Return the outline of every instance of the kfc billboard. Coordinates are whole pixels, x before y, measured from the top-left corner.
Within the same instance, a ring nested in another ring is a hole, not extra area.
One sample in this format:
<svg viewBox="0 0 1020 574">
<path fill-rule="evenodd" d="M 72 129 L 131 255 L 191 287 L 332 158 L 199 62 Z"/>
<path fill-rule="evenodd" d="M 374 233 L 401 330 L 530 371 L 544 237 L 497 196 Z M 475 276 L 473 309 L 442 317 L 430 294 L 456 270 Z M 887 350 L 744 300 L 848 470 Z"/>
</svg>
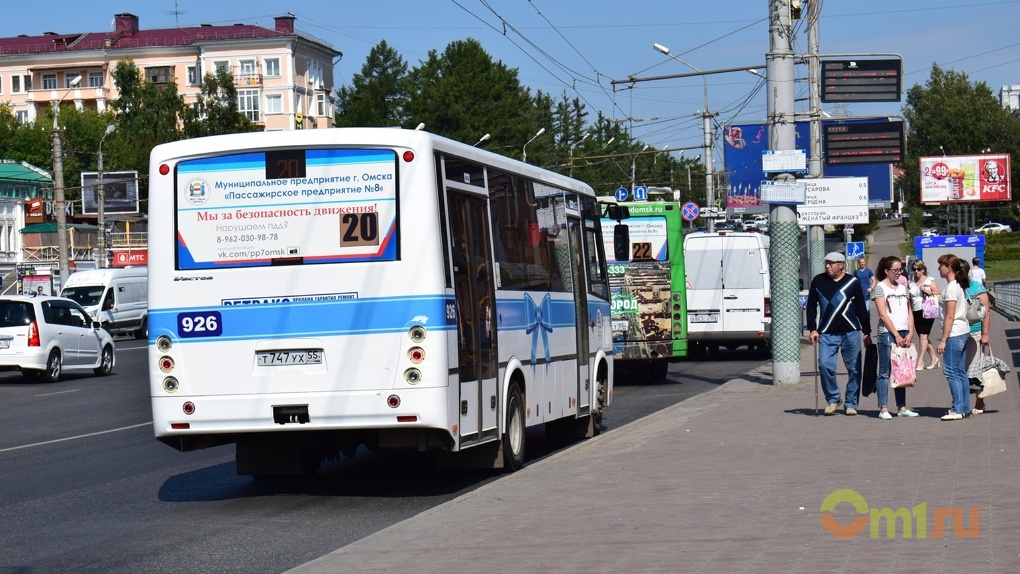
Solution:
<svg viewBox="0 0 1020 574">
<path fill-rule="evenodd" d="M 1010 154 L 992 154 L 990 155 L 927 157 L 920 157 L 921 187 L 921 203 L 1011 201 L 1010 166 Z"/>
</svg>

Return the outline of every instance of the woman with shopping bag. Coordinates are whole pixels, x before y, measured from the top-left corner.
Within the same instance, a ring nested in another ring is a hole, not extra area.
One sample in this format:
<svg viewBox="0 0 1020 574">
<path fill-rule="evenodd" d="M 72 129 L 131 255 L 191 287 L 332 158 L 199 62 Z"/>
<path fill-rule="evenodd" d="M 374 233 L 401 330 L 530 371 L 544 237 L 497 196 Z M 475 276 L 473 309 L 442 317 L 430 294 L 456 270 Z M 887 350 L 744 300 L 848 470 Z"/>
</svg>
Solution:
<svg viewBox="0 0 1020 574">
<path fill-rule="evenodd" d="M 905 269 L 899 257 L 888 256 L 881 259 L 876 270 L 877 283 L 874 292 L 875 307 L 879 312 L 878 329 L 878 376 L 876 382 L 880 420 L 889 420 L 893 418 L 888 407 L 888 389 L 893 387 L 899 417 L 917 417 L 917 413 L 906 407 L 906 386 L 913 386 L 915 375 L 912 339 L 914 326 L 910 295 L 907 287 L 897 282 Z"/>
<path fill-rule="evenodd" d="M 918 338 L 919 346 L 917 353 L 917 359 L 916 370 L 937 368 L 940 363 L 934 346 L 930 341 L 929 336 L 935 320 L 939 317 L 938 300 L 940 293 L 937 283 L 927 274 L 928 270 L 923 260 L 917 259 L 912 262 L 913 277 L 910 286 L 914 324 Z M 930 355 L 929 366 L 924 367 L 924 359 L 926 355 Z"/>
</svg>

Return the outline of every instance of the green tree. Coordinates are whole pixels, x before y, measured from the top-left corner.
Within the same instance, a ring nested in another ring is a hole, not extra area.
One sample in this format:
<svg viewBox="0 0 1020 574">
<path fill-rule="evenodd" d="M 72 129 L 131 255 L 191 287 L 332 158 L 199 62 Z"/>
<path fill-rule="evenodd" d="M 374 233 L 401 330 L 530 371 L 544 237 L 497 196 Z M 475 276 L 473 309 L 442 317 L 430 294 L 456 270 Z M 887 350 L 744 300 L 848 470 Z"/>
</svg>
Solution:
<svg viewBox="0 0 1020 574">
<path fill-rule="evenodd" d="M 1015 157 L 1020 150 L 1020 121 L 1001 105 L 985 82 L 971 83 L 965 73 L 943 69 L 934 63 L 929 78 L 924 86 L 916 84 L 908 90 L 903 114 L 908 123 L 907 152 L 904 163 L 904 174 L 897 180 L 909 205 L 920 205 L 920 185 L 919 160 L 920 156 L 981 154 L 986 150 L 992 153 L 1008 153 Z M 1014 182 L 1020 172 L 1018 162 L 1012 162 L 1011 169 Z M 1016 201 L 1012 207 L 1016 211 Z"/>
<path fill-rule="evenodd" d="M 529 92 L 519 82 L 516 70 L 494 61 L 477 40 L 469 39 L 450 43 L 442 54 L 431 51 L 426 60 L 408 73 L 408 98 L 405 127 L 413 127 L 422 122 L 428 131 L 471 144 L 477 142 L 485 133 L 491 134 L 487 146 L 521 146 L 532 136 L 529 112 L 532 106 Z"/>
<path fill-rule="evenodd" d="M 185 138 L 200 137 L 223 134 L 259 131 L 260 127 L 239 111 L 237 90 L 232 77 L 227 70 L 221 68 L 214 74 L 206 74 L 201 82 L 199 94 L 194 104 L 186 106 L 182 112 L 182 130 Z"/>
<path fill-rule="evenodd" d="M 370 126 L 399 126 L 405 123 L 405 108 L 407 104 L 408 96 L 406 85 L 407 73 L 407 64 L 400 55 L 383 40 L 370 51 L 360 73 L 354 75 L 351 87 L 342 87 L 337 90 L 337 111 L 335 122 L 337 127 Z"/>
</svg>

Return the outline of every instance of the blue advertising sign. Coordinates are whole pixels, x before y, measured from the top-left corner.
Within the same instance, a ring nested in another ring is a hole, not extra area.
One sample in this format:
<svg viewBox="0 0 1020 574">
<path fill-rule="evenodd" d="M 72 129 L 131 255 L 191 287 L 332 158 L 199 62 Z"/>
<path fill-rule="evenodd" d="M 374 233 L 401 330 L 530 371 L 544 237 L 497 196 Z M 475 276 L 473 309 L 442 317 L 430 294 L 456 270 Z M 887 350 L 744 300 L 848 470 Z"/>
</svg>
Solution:
<svg viewBox="0 0 1020 574">
<path fill-rule="evenodd" d="M 769 179 L 762 167 L 762 154 L 769 149 L 768 126 L 763 124 L 728 125 L 724 129 L 724 154 L 729 186 L 726 205 L 728 209 L 743 213 L 768 212 L 768 206 L 761 201 L 761 181 Z M 823 167 L 824 177 L 867 177 L 869 186 L 869 208 L 885 208 L 891 203 L 893 181 L 891 164 L 855 164 Z M 795 148 L 810 149 L 810 126 L 806 123 L 797 123 Z"/>
</svg>

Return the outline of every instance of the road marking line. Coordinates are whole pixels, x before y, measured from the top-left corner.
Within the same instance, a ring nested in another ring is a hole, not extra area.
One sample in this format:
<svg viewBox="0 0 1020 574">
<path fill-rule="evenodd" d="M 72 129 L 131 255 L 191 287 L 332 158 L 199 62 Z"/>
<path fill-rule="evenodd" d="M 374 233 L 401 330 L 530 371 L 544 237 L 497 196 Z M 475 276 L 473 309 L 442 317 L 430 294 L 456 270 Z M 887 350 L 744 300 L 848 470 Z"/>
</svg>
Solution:
<svg viewBox="0 0 1020 574">
<path fill-rule="evenodd" d="M 46 445 L 96 436 L 116 432 L 152 425 L 152 421 L 135 425 L 80 435 L 36 443 L 1 449 L 0 453 L 3 453 L 33 447 Z"/>
<path fill-rule="evenodd" d="M 41 397 L 52 396 L 62 394 L 77 392 L 80 390 L 78 389 L 71 389 L 73 390 L 61 391 L 37 395 L 35 396 L 37 397 Z"/>
</svg>

